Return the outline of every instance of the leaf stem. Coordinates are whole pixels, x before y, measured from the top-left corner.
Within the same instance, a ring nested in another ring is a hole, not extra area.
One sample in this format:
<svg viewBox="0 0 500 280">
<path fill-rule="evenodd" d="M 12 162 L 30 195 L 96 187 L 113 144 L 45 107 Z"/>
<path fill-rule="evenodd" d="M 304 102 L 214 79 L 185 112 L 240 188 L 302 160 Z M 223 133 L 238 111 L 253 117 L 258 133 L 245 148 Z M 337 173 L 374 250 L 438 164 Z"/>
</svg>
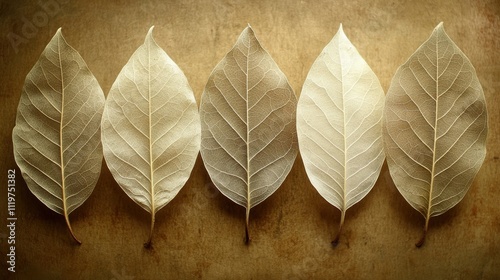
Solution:
<svg viewBox="0 0 500 280">
<path fill-rule="evenodd" d="M 70 233 L 72 237 L 77 243 L 79 245 L 83 244 L 82 243 L 75 235 L 70 224 L 68 215 L 64 215 L 65 217 L 66 223 Z"/>
<path fill-rule="evenodd" d="M 151 221 L 150 234 L 148 239 L 144 245 L 145 248 L 150 249 L 152 248 L 152 240 L 154 228 L 155 219 L 155 215 L 154 212 L 151 216 Z"/>
<path fill-rule="evenodd" d="M 428 231 L 429 217 L 427 217 L 426 220 L 423 233 L 421 239 L 414 245 L 418 248 L 420 248 L 425 242 L 427 231 Z"/>
<path fill-rule="evenodd" d="M 247 208 L 246 213 L 246 217 L 245 234 L 245 244 L 249 244 L 251 240 L 249 233 L 249 216 L 250 210 L 251 209 Z"/>
<path fill-rule="evenodd" d="M 345 218 L 345 210 L 342 210 L 341 213 L 341 217 L 338 231 L 335 238 L 334 239 L 331 243 L 333 247 L 335 247 L 339 244 L 338 243 L 340 237 L 344 222 Z"/>
</svg>

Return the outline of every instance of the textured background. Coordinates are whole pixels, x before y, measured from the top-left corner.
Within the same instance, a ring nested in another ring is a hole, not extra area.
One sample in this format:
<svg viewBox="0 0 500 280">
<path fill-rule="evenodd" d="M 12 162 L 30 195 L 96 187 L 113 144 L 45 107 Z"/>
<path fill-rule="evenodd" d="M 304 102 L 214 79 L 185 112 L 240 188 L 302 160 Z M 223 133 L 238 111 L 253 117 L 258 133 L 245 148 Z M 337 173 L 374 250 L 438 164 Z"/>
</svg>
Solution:
<svg viewBox="0 0 500 280">
<path fill-rule="evenodd" d="M 30 193 L 17 169 L 17 261 L 15 274 L 6 274 L 7 227 L 0 225 L 1 275 L 19 279 L 197 279 L 229 278 L 276 279 L 369 279 L 373 278 L 396 279 L 500 279 L 500 200 L 499 183 L 500 151 L 499 144 L 500 122 L 500 1 L 434 1 L 352 1 L 205 1 L 201 0 L 159 1 L 82 1 L 60 0 L 57 9 L 48 14 L 36 1 L 0 1 L 0 84 L 1 116 L 0 142 L 1 148 L 0 169 L 4 177 L 0 190 L 1 224 L 6 223 L 6 169 L 16 168 L 12 151 L 11 132 L 24 79 L 57 29 L 61 27 L 67 42 L 79 51 L 107 94 L 115 78 L 136 48 L 141 45 L 150 26 L 155 25 L 155 40 L 185 72 L 198 101 L 211 71 L 233 45 L 241 31 L 250 23 L 260 41 L 287 76 L 297 95 L 314 60 L 336 32 L 341 22 L 347 35 L 377 75 L 386 91 L 394 72 L 428 37 L 439 22 L 444 21 L 446 31 L 474 64 L 487 99 L 489 118 L 488 152 L 484 164 L 464 200 L 449 212 L 431 220 L 429 233 L 425 246 L 417 250 L 413 244 L 421 237 L 424 219 L 408 205 L 394 187 L 385 164 L 376 185 L 366 198 L 347 212 L 346 222 L 339 246 L 333 250 L 329 243 L 336 233 L 340 212 L 324 201 L 308 181 L 300 156 L 282 187 L 267 200 L 252 210 L 250 225 L 253 241 L 248 247 L 244 245 L 244 209 L 235 205 L 215 190 L 199 157 L 188 182 L 175 199 L 158 213 L 153 251 L 141 247 L 148 235 L 150 216 L 129 199 L 114 181 L 105 164 L 94 192 L 88 200 L 70 216 L 73 228 L 84 244 L 76 246 L 68 234 L 63 217 L 49 210 Z M 28 38 L 15 48 L 6 36 L 10 33 Z M 22 30 L 25 22 L 38 23 L 37 30 Z"/>
</svg>

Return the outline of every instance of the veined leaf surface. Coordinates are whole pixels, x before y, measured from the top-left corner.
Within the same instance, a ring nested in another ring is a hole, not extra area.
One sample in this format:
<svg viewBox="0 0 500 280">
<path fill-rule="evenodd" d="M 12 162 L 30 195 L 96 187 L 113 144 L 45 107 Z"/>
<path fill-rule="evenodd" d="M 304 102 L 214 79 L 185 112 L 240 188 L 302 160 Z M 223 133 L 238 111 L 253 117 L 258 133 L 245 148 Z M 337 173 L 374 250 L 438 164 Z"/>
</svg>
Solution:
<svg viewBox="0 0 500 280">
<path fill-rule="evenodd" d="M 80 242 L 73 233 L 69 220 L 69 214 L 83 203 L 91 195 L 100 174 L 103 155 L 100 136 L 100 122 L 104 105 L 104 95 L 97 81 L 78 52 L 67 44 L 59 28 L 26 78 L 18 107 L 16 122 L 13 132 L 13 140 L 15 159 L 31 192 L 50 209 L 64 216 L 68 227 L 75 241 Z"/>
<path fill-rule="evenodd" d="M 341 211 L 339 232 L 332 243 L 337 243 L 347 209 L 364 198 L 373 187 L 379 175 L 384 159 L 382 136 L 382 117 L 384 101 L 384 93 L 377 77 L 346 36 L 341 26 L 332 40 L 323 50 L 312 66 L 306 79 L 299 99 L 297 111 L 297 129 L 300 152 L 310 181 L 320 194 L 331 204 Z"/>
<path fill-rule="evenodd" d="M 236 203 L 246 208 L 246 242 L 249 242 L 248 223 L 250 209 L 263 201 L 278 189 L 291 169 L 297 153 L 297 145 L 295 125 L 296 97 L 285 76 L 270 56 L 261 46 L 249 25 L 241 34 L 233 48 L 214 69 L 203 92 L 200 109 L 202 131 L 201 154 L 206 168 L 214 184 L 223 194 Z"/>
<path fill-rule="evenodd" d="M 389 170 L 397 188 L 410 205 L 425 217 L 424 235 L 417 245 L 421 246 L 424 242 L 430 217 L 442 214 L 460 202 L 471 185 L 484 160 L 486 152 L 487 114 L 484 94 L 474 68 L 466 56 L 447 35 L 441 22 L 435 29 L 429 39 L 420 46 L 416 51 L 397 71 L 391 83 L 387 96 L 384 117 L 384 140 Z"/>
<path fill-rule="evenodd" d="M 156 213 L 174 198 L 189 178 L 199 151 L 200 139 L 200 120 L 195 98 L 186 78 L 182 71 L 162 49 L 155 42 L 152 35 L 153 27 L 151 27 L 143 44 L 134 53 L 117 77 L 107 98 L 102 121 L 102 137 L 105 161 L 116 181 L 129 197 L 141 207 L 151 214 L 151 232 L 146 247 L 151 245 Z"/>
</svg>

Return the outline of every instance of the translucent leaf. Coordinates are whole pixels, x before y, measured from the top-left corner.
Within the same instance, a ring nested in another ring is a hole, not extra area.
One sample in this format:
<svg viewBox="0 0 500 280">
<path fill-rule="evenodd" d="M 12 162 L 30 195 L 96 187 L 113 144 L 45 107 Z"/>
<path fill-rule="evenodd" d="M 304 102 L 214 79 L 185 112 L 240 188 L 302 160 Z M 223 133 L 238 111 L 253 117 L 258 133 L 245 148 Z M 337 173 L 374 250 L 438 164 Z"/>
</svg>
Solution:
<svg viewBox="0 0 500 280">
<path fill-rule="evenodd" d="M 151 233 L 146 244 L 147 248 L 151 243 L 156 213 L 174 198 L 188 179 L 199 151 L 200 139 L 200 121 L 195 98 L 186 78 L 182 71 L 156 43 L 152 36 L 153 27 L 151 27 L 142 46 L 138 48 L 116 78 L 106 101 L 102 122 L 102 137 L 105 161 L 114 178 L 129 197 L 141 207 L 151 214 Z"/>
<path fill-rule="evenodd" d="M 339 232 L 332 244 L 337 243 L 347 209 L 365 197 L 374 185 L 379 175 L 384 159 L 381 122 L 384 102 L 384 92 L 376 76 L 348 39 L 340 26 L 339 30 L 332 40 L 323 50 L 312 66 L 306 79 L 299 99 L 297 111 L 297 129 L 300 152 L 310 181 L 320 194 L 331 204 L 341 211 Z"/>
<path fill-rule="evenodd" d="M 100 138 L 100 124 L 104 103 L 104 95 L 97 81 L 77 51 L 67 44 L 59 28 L 26 78 L 17 112 L 16 125 L 13 130 L 13 139 L 15 159 L 31 192 L 50 209 L 64 216 L 69 229 L 74 239 L 80 243 L 73 233 L 69 220 L 69 214 L 83 203 L 91 195 L 100 174 L 102 159 L 102 148 Z"/>
<path fill-rule="evenodd" d="M 233 48 L 214 69 L 203 92 L 200 108 L 202 130 L 201 153 L 206 168 L 214 184 L 223 194 L 236 203 L 246 208 L 246 241 L 249 242 L 248 223 L 250 209 L 263 201 L 278 189 L 291 169 L 297 153 L 297 145 L 295 125 L 296 98 L 285 76 L 270 56 L 261 46 L 249 25 L 241 34 Z"/>
<path fill-rule="evenodd" d="M 396 186 L 408 203 L 425 217 L 424 235 L 416 246 L 421 246 L 424 242 L 430 217 L 442 214 L 462 200 L 484 160 L 486 151 L 487 117 L 485 98 L 474 68 L 468 59 L 448 36 L 441 23 L 437 26 L 428 40 L 422 44 L 410 58 L 397 71 L 391 83 L 387 96 L 384 117 L 384 141 L 389 169 Z"/>
</svg>

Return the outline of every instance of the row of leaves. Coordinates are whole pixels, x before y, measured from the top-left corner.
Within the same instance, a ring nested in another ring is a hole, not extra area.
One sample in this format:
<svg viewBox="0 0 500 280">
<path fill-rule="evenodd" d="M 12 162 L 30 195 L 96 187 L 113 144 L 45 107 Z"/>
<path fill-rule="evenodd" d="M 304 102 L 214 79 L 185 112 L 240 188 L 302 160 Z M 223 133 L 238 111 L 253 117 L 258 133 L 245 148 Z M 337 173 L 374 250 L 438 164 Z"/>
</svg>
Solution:
<svg viewBox="0 0 500 280">
<path fill-rule="evenodd" d="M 183 72 L 155 42 L 150 29 L 143 44 L 135 52 L 116 78 L 106 99 L 97 81 L 77 51 L 67 44 L 59 29 L 27 76 L 19 104 L 13 135 L 15 159 L 30 190 L 49 208 L 63 215 L 74 239 L 80 243 L 72 232 L 68 216 L 87 199 L 93 190 L 100 174 L 103 155 L 113 177 L 130 198 L 151 214 L 151 233 L 145 246 L 151 245 L 156 213 L 173 199 L 188 179 L 199 151 L 214 185 L 228 198 L 246 208 L 246 241 L 249 242 L 248 225 L 250 209 L 266 199 L 280 186 L 291 169 L 299 148 L 310 182 L 326 200 L 341 211 L 340 228 L 333 244 L 337 243 L 347 209 L 365 197 L 375 184 L 386 156 L 391 175 L 399 191 L 409 203 L 426 218 L 424 235 L 417 247 L 423 244 L 430 217 L 444 213 L 462 199 L 484 160 L 487 125 L 485 98 L 472 64 L 438 24 L 430 37 L 397 71 L 386 96 L 376 76 L 343 32 L 342 26 L 311 67 L 298 101 L 284 74 L 260 44 L 250 26 L 243 31 L 232 49 L 213 70 L 202 95 L 199 111 L 193 93 Z"/>
</svg>

